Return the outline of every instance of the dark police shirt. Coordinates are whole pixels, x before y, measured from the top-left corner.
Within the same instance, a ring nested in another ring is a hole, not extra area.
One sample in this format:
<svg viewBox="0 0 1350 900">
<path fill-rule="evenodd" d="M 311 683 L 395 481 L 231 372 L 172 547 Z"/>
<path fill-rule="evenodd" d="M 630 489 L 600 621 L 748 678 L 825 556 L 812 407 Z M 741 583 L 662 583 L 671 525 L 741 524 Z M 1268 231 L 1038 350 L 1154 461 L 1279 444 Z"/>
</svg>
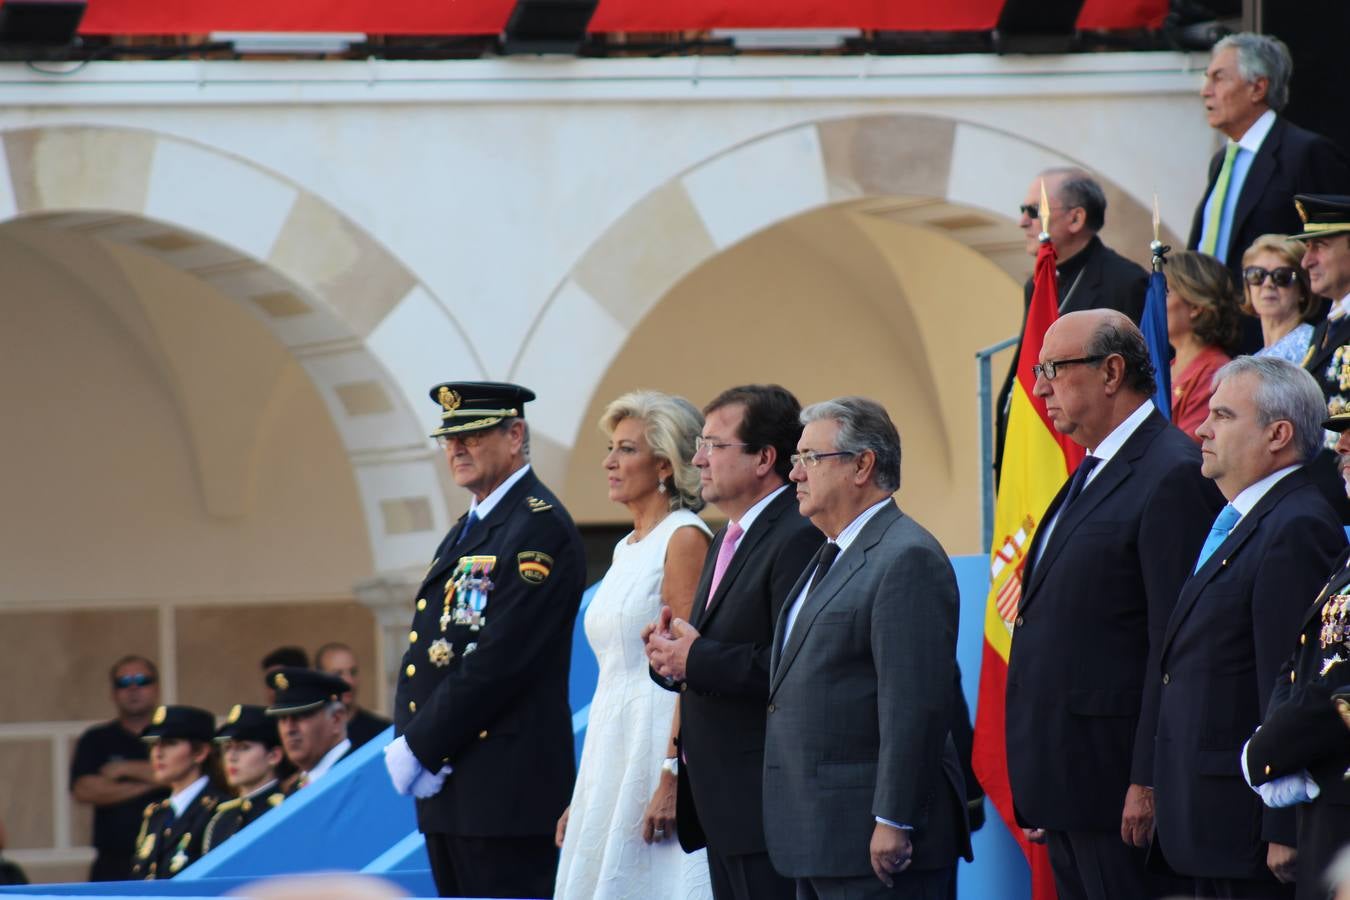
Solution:
<svg viewBox="0 0 1350 900">
<path fill-rule="evenodd" d="M 148 747 L 140 738 L 124 729 L 117 720 L 88 729 L 78 740 L 70 768 L 70 785 L 85 775 L 98 774 L 107 762 L 125 760 L 148 761 Z M 130 857 L 135 849 L 135 839 L 141 824 L 143 810 L 147 804 L 166 798 L 169 792 L 161 787 L 117 804 L 94 807 L 92 844 L 102 854 Z"/>
</svg>

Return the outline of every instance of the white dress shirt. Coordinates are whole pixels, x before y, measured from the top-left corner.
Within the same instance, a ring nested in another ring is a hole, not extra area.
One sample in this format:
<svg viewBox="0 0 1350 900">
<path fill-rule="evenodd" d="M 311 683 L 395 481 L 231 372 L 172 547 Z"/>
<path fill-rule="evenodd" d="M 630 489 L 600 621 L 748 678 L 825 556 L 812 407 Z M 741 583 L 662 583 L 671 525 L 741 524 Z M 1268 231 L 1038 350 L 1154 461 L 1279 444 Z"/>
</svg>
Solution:
<svg viewBox="0 0 1350 900">
<path fill-rule="evenodd" d="M 1239 523 L 1276 483 L 1289 474 L 1299 468 L 1302 464 L 1294 464 L 1273 472 L 1244 489 L 1229 502 L 1240 514 Z"/>
<path fill-rule="evenodd" d="M 351 740 L 346 738 L 332 748 L 309 770 L 303 773 L 304 782 L 307 787 L 324 776 L 327 772 L 351 747 Z"/>
<path fill-rule="evenodd" d="M 204 789 L 207 785 L 209 780 L 208 776 L 202 775 L 187 787 L 171 796 L 169 800 L 172 807 L 175 819 L 181 817 L 189 806 Z"/>
<path fill-rule="evenodd" d="M 513 487 L 530 471 L 531 465 L 527 463 L 510 475 L 495 489 L 480 502 L 476 498 L 471 502 L 469 513 L 476 513 L 479 520 L 485 519 L 508 492 Z"/>
<path fill-rule="evenodd" d="M 892 497 L 887 498 L 867 508 L 845 527 L 834 540 L 829 542 L 837 544 L 841 550 L 835 558 L 836 563 L 851 544 L 868 521 L 888 503 L 893 503 Z M 786 646 L 811 584 L 814 579 L 814 574 L 808 576 L 806 583 L 789 608 L 785 625 L 783 643 Z"/>
</svg>

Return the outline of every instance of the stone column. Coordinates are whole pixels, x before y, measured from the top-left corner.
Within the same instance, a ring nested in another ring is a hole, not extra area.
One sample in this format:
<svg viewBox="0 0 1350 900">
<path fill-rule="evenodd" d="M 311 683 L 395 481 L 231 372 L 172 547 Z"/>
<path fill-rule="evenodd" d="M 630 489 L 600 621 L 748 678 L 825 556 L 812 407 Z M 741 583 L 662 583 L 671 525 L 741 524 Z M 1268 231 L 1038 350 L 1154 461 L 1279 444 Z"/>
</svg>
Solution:
<svg viewBox="0 0 1350 900">
<path fill-rule="evenodd" d="M 407 637 L 416 599 L 415 593 L 424 579 L 425 571 L 417 568 L 406 568 L 400 570 L 382 573 L 355 586 L 354 593 L 358 600 L 372 610 L 376 623 L 376 658 L 371 669 L 374 675 L 369 697 L 377 699 L 376 710 L 385 715 L 392 715 L 393 690 L 397 680 L 397 669 L 408 644 Z"/>
</svg>

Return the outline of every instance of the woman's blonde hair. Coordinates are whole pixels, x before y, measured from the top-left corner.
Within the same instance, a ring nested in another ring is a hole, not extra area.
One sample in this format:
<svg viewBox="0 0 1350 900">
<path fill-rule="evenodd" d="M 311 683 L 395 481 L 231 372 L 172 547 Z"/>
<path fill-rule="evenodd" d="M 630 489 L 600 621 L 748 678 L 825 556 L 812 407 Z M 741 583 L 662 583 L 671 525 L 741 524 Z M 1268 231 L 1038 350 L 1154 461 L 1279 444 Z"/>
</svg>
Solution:
<svg viewBox="0 0 1350 900">
<path fill-rule="evenodd" d="M 1242 265 L 1244 269 L 1253 263 L 1254 259 L 1264 251 L 1277 255 L 1296 271 L 1296 283 L 1299 287 L 1298 313 L 1301 321 L 1314 322 L 1320 312 L 1320 304 L 1315 303 L 1308 276 L 1300 263 L 1306 249 L 1302 243 L 1282 234 L 1265 234 L 1258 237 L 1243 254 Z M 1246 285 L 1244 276 L 1242 311 L 1249 315 L 1257 315 L 1250 301 L 1250 288 Z"/>
<path fill-rule="evenodd" d="M 656 457 L 668 461 L 672 467 L 672 476 L 665 481 L 668 500 L 672 509 L 684 507 L 697 512 L 704 507 L 700 489 L 700 472 L 692 464 L 696 438 L 700 435 L 704 420 L 698 409 L 685 398 L 651 390 L 639 390 L 622 395 L 607 406 L 598 423 L 601 431 L 610 436 L 621 421 L 631 418 L 643 423 L 645 439 Z"/>
<path fill-rule="evenodd" d="M 1168 289 L 1178 293 L 1185 302 L 1199 310 L 1191 328 L 1202 343 L 1219 347 L 1230 354 L 1236 349 L 1240 331 L 1239 310 L 1243 295 L 1229 269 L 1215 258 L 1196 251 L 1179 251 L 1167 257 L 1165 273 Z"/>
</svg>

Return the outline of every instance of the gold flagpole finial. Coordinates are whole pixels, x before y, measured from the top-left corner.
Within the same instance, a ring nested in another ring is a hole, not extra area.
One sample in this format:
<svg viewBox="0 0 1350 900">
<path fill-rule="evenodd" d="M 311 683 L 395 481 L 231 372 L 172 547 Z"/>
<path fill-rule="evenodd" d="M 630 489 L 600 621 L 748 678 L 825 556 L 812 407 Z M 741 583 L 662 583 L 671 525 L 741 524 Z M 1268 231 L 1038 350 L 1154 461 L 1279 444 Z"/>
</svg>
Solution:
<svg viewBox="0 0 1350 900">
<path fill-rule="evenodd" d="M 1161 272 L 1166 254 L 1171 248 L 1164 246 L 1161 240 L 1160 212 L 1157 192 L 1153 194 L 1152 224 L 1153 228 L 1153 239 L 1150 245 L 1153 272 Z"/>
<path fill-rule="evenodd" d="M 1050 207 L 1049 201 L 1044 179 L 1041 179 L 1040 188 L 1041 197 L 1039 211 L 1039 217 L 1041 225 L 1041 230 L 1038 237 L 1041 243 L 1045 243 L 1050 241 L 1049 227 Z"/>
</svg>

